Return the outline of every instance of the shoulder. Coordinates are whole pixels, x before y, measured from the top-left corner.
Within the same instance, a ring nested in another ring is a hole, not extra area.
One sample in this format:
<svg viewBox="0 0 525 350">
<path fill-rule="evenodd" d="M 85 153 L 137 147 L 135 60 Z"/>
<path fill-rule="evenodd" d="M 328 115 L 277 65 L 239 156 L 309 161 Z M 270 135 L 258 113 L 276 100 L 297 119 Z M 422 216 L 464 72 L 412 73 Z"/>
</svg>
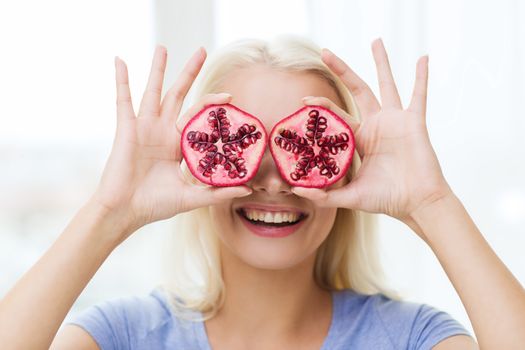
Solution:
<svg viewBox="0 0 525 350">
<path fill-rule="evenodd" d="M 192 322 L 179 319 L 171 312 L 168 301 L 168 296 L 163 290 L 156 288 L 147 295 L 141 296 L 129 296 L 116 298 L 99 303 L 88 308 L 72 318 L 67 323 L 79 326 L 88 332 L 102 349 L 134 348 L 147 346 L 152 348 L 171 339 L 173 345 L 194 337 L 194 326 Z"/>
<path fill-rule="evenodd" d="M 334 297 L 337 301 L 338 314 L 344 329 L 353 332 L 353 336 L 372 342 L 381 348 L 429 349 L 442 340 L 453 335 L 462 334 L 469 335 L 468 331 L 457 321 L 445 312 L 426 304 L 392 299 L 382 294 L 365 295 L 347 289 L 335 292 Z M 372 335 L 373 339 L 364 339 Z"/>
</svg>

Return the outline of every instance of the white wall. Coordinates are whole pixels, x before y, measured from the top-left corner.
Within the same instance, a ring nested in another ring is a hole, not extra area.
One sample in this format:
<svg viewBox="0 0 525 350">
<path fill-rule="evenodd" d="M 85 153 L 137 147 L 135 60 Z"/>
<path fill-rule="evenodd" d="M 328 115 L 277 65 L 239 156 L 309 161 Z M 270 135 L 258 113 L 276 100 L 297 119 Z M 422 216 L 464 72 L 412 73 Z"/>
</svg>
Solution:
<svg viewBox="0 0 525 350">
<path fill-rule="evenodd" d="M 153 6 L 148 2 L 123 0 L 78 2 L 51 0 L 0 2 L 0 31 L 2 50 L 0 57 L 0 296 L 4 295 L 20 276 L 38 259 L 65 227 L 74 214 L 94 190 L 111 147 L 116 124 L 115 105 L 114 55 L 118 55 L 128 63 L 132 95 L 140 97 L 145 84 L 154 47 Z M 80 309 L 99 300 L 118 295 L 148 291 L 155 281 L 154 245 L 159 234 L 147 238 L 147 233 L 155 230 L 162 224 L 157 224 L 131 238 L 115 251 L 89 285 L 76 304 L 74 310 Z"/>
</svg>

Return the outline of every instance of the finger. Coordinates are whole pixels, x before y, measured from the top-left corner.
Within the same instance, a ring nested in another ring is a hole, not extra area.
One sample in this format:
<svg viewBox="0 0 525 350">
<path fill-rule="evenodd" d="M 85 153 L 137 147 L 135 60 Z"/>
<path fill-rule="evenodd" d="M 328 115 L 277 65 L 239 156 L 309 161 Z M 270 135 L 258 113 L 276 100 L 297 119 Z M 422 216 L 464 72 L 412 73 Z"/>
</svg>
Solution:
<svg viewBox="0 0 525 350">
<path fill-rule="evenodd" d="M 232 98 L 232 95 L 228 93 L 220 93 L 216 94 L 208 94 L 199 100 L 199 102 L 194 105 L 178 118 L 176 125 L 180 134 L 187 122 L 201 110 L 205 107 L 209 105 L 216 104 L 225 104 L 230 102 Z"/>
<path fill-rule="evenodd" d="M 354 98 L 359 109 L 361 111 L 363 120 L 370 115 L 377 113 L 380 109 L 380 105 L 369 86 L 341 59 L 333 53 L 327 49 L 322 49 L 322 60 L 341 80 L 346 87 L 347 87 Z"/>
<path fill-rule="evenodd" d="M 208 188 L 212 195 L 213 201 L 222 201 L 233 198 L 243 197 L 251 194 L 252 190 L 246 186 L 235 186 L 233 187 L 212 187 Z"/>
<path fill-rule="evenodd" d="M 196 78 L 202 67 L 206 58 L 206 51 L 201 46 L 193 55 L 186 64 L 173 85 L 168 91 L 164 97 L 162 104 L 161 111 L 162 117 L 171 121 L 177 119 L 184 99 Z"/>
<path fill-rule="evenodd" d="M 332 189 L 327 192 L 327 196 L 323 204 L 329 207 L 341 207 L 351 209 L 360 209 L 359 204 L 359 184 L 358 180 L 354 180 L 340 188 Z"/>
<path fill-rule="evenodd" d="M 125 62 L 116 56 L 115 59 L 116 92 L 117 94 L 116 105 L 117 103 L 117 122 L 128 119 L 132 119 L 136 117 L 133 109 L 131 95 L 129 85 L 128 71 Z"/>
<path fill-rule="evenodd" d="M 381 39 L 376 39 L 372 44 L 373 55 L 376 65 L 378 79 L 381 97 L 382 105 L 384 107 L 389 107 L 402 108 L 401 101 L 393 77 L 387 54 Z"/>
<path fill-rule="evenodd" d="M 292 187 L 291 190 L 293 193 L 299 196 L 307 199 L 317 204 L 320 204 L 326 201 L 327 196 L 327 192 L 325 190 L 316 188 L 294 187 Z"/>
<path fill-rule="evenodd" d="M 147 116 L 159 116 L 160 107 L 159 107 L 166 64 L 167 58 L 167 51 L 165 47 L 161 45 L 158 45 L 153 56 L 150 73 L 148 81 L 139 110 L 138 117 Z"/>
<path fill-rule="evenodd" d="M 293 187 L 291 190 L 294 194 L 312 201 L 319 207 L 338 207 L 352 209 L 359 209 L 358 204 L 359 199 L 356 182 L 351 182 L 348 184 L 339 188 L 326 191 L 327 190 L 311 188 Z"/>
<path fill-rule="evenodd" d="M 192 209 L 198 208 L 200 207 L 218 204 L 226 200 L 248 196 L 252 193 L 251 189 L 245 186 L 223 187 L 208 187 L 196 185 L 191 185 L 187 192 L 191 195 L 186 198 L 190 201 L 187 205 Z"/>
<path fill-rule="evenodd" d="M 410 104 L 408 109 L 424 116 L 425 118 L 426 112 L 427 95 L 428 77 L 428 56 L 422 56 L 418 61 L 416 67 L 416 76 L 414 86 L 413 93 Z"/>
<path fill-rule="evenodd" d="M 324 97 L 309 96 L 303 98 L 303 104 L 311 106 L 321 106 L 326 108 L 332 111 L 338 115 L 346 121 L 350 126 L 355 135 L 360 125 L 359 120 L 353 116 L 349 114 L 328 98 Z"/>
</svg>

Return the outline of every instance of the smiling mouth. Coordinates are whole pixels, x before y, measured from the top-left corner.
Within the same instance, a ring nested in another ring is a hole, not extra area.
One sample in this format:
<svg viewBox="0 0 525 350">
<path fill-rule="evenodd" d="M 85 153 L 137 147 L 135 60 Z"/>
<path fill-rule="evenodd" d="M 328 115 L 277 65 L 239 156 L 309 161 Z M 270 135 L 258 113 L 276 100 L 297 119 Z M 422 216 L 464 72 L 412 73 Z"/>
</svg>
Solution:
<svg viewBox="0 0 525 350">
<path fill-rule="evenodd" d="M 236 210 L 237 214 L 252 224 L 260 226 L 275 227 L 283 227 L 292 226 L 296 225 L 308 217 L 305 213 L 289 212 L 273 212 L 241 208 Z"/>
</svg>

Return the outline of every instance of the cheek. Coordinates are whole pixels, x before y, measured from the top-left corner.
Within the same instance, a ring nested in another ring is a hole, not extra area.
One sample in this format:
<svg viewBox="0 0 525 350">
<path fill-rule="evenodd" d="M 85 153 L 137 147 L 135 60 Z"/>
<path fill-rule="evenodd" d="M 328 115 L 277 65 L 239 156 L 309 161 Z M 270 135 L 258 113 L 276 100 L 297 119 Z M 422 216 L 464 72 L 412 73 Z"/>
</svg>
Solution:
<svg viewBox="0 0 525 350">
<path fill-rule="evenodd" d="M 312 227 L 317 234 L 318 237 L 324 241 L 330 232 L 334 224 L 337 213 L 337 208 L 324 208 L 316 210 L 316 221 Z"/>
<path fill-rule="evenodd" d="M 211 222 L 214 228 L 220 228 L 218 232 L 227 230 L 228 232 L 231 227 L 233 223 L 232 220 L 232 216 L 230 210 L 230 205 L 222 204 L 220 205 L 213 205 L 209 207 L 209 210 Z"/>
</svg>

